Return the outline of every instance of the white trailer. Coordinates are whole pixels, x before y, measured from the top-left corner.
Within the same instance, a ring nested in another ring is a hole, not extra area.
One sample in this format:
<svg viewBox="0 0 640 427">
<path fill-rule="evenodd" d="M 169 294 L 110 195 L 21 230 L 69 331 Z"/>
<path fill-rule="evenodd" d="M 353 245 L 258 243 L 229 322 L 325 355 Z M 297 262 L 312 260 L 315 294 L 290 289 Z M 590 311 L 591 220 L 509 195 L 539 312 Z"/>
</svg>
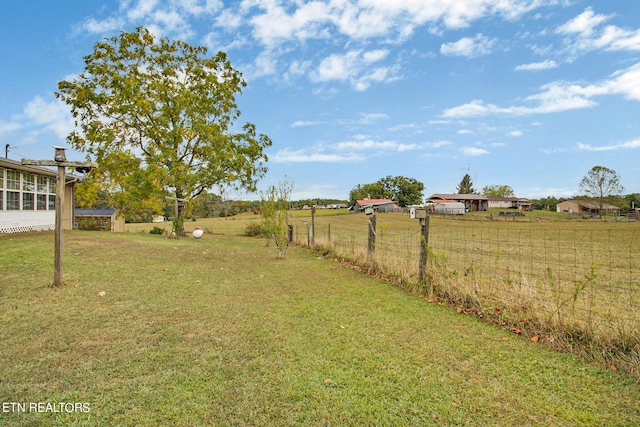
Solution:
<svg viewBox="0 0 640 427">
<path fill-rule="evenodd" d="M 436 203 L 434 207 L 434 213 L 438 214 L 453 215 L 464 215 L 465 211 L 465 205 L 460 202 L 447 202 L 443 203 Z"/>
</svg>

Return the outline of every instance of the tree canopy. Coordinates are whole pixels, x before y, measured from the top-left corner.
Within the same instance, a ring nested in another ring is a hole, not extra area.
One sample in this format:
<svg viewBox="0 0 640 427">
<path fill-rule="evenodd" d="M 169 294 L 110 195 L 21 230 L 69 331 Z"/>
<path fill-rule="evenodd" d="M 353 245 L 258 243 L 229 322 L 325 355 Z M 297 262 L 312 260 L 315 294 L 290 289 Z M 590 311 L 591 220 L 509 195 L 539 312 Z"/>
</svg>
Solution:
<svg viewBox="0 0 640 427">
<path fill-rule="evenodd" d="M 356 200 L 383 198 L 387 198 L 392 200 L 402 207 L 417 204 L 421 204 L 423 198 L 424 184 L 413 178 L 409 178 L 402 176 L 388 176 L 373 183 L 367 184 L 359 184 L 350 191 L 349 198 L 350 205 L 353 205 Z"/>
<path fill-rule="evenodd" d="M 623 191 L 623 187 L 620 182 L 620 177 L 616 171 L 602 166 L 594 166 L 583 178 L 578 187 L 589 196 L 597 199 L 599 205 L 599 209 L 602 215 L 605 200 L 610 196 L 617 195 Z"/>
<path fill-rule="evenodd" d="M 192 201 L 205 190 L 215 187 L 243 188 L 255 192 L 257 181 L 266 173 L 264 149 L 272 144 L 265 134 L 257 134 L 254 123 L 246 123 L 239 128 L 234 124 L 240 115 L 235 99 L 246 84 L 241 73 L 233 68 L 223 51 L 210 57 L 204 46 L 193 46 L 181 41 L 154 37 L 147 29 L 139 28 L 134 32 L 121 34 L 96 43 L 93 53 L 84 57 L 86 70 L 71 81 L 63 80 L 58 85 L 57 97 L 70 105 L 77 129 L 68 136 L 67 142 L 79 151 L 88 153 L 101 166 L 91 174 L 114 198 L 119 208 L 124 209 L 142 201 L 150 201 L 159 213 L 162 208 L 162 200 L 170 195 L 177 205 L 174 231 L 179 232 Z"/>
<path fill-rule="evenodd" d="M 490 185 L 488 186 L 484 186 L 481 191 L 481 194 L 486 197 L 514 197 L 515 194 L 513 189 L 507 185 Z"/>
<path fill-rule="evenodd" d="M 465 174 L 461 181 L 456 190 L 458 194 L 476 194 L 476 191 L 474 187 L 473 188 L 473 183 L 470 175 L 468 173 L 466 174 Z"/>
</svg>

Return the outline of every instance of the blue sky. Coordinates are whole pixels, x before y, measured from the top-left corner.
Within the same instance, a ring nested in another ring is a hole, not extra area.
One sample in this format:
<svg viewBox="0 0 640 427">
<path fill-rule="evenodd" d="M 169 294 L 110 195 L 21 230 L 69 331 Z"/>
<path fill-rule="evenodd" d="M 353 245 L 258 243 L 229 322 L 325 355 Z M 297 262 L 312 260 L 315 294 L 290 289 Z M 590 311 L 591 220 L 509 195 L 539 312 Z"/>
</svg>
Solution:
<svg viewBox="0 0 640 427">
<path fill-rule="evenodd" d="M 519 197 L 576 196 L 580 179 L 596 164 L 617 170 L 627 193 L 640 192 L 640 2 L 635 0 L 599 1 L 561 0 L 244 0 L 135 0 L 85 1 L 59 0 L 55 1 L 5 1 L 0 4 L 0 145 L 10 144 L 9 158 L 52 159 L 52 145 L 65 145 L 65 137 L 74 127 L 67 106 L 54 99 L 57 83 L 83 71 L 83 56 L 91 52 L 96 41 L 144 25 L 156 34 L 207 46 L 212 53 L 224 50 L 235 68 L 243 72 L 248 84 L 238 101 L 242 115 L 239 124 L 249 121 L 274 141 L 267 153 L 269 171 L 258 187 L 263 188 L 287 177 L 294 183 L 294 199 L 325 197 L 346 198 L 353 186 L 400 174 L 425 183 L 425 194 L 452 193 L 468 171 L 477 190 L 486 185 L 510 185 Z M 254 198 L 258 196 L 227 191 L 226 197 Z M 69 149 L 68 158 L 81 161 L 85 155 Z"/>
</svg>

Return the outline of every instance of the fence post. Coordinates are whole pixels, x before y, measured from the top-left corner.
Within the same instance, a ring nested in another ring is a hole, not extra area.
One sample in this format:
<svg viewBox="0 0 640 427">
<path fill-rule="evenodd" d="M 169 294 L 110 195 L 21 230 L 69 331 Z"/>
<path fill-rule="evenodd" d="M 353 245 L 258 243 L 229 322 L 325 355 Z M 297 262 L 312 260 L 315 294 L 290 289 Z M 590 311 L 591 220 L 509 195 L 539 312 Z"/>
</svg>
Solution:
<svg viewBox="0 0 640 427">
<path fill-rule="evenodd" d="M 368 241 L 368 253 L 372 255 L 375 251 L 376 229 L 376 217 L 374 213 L 369 220 Z"/>
<path fill-rule="evenodd" d="M 425 278 L 425 271 L 427 263 L 427 250 L 428 244 L 429 222 L 429 217 L 427 214 L 426 218 L 420 219 L 421 229 L 420 253 L 419 264 L 419 272 L 418 281 L 420 284 L 424 284 Z"/>
<path fill-rule="evenodd" d="M 312 205 L 311 210 L 311 227 L 309 247 L 314 248 L 315 246 L 314 236 L 315 234 L 315 215 L 316 207 Z"/>
</svg>

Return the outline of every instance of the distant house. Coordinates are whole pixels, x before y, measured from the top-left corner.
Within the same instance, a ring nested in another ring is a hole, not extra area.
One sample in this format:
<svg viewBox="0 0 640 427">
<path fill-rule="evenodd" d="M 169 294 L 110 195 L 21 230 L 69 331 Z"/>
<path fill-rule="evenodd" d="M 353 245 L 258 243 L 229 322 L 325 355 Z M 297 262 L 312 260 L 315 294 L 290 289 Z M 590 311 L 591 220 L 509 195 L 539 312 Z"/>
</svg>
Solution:
<svg viewBox="0 0 640 427">
<path fill-rule="evenodd" d="M 118 216 L 115 209 L 75 209 L 75 228 L 82 230 L 95 230 L 121 232 L 125 232 L 125 223 L 124 216 Z"/>
<path fill-rule="evenodd" d="M 451 201 L 463 203 L 467 211 L 488 211 L 488 198 L 484 196 L 473 194 L 432 194 L 427 200 L 427 201 L 435 204 L 444 201 Z"/>
<path fill-rule="evenodd" d="M 371 206 L 375 212 L 383 213 L 384 212 L 393 212 L 399 209 L 399 208 L 392 200 L 388 199 L 365 199 L 363 200 L 356 200 L 355 204 L 350 208 L 355 213 L 359 213 L 364 212 L 365 208 Z"/>
<path fill-rule="evenodd" d="M 526 210 L 530 210 L 532 205 L 530 201 L 524 198 L 510 197 L 488 197 L 488 208 L 490 209 L 494 208 L 499 209 L 509 209 Z"/>
<path fill-rule="evenodd" d="M 51 230 L 55 229 L 55 207 L 57 171 L 45 167 L 27 166 L 13 160 L 0 158 L 0 233 L 14 233 L 19 232 Z M 66 176 L 63 212 L 63 229 L 73 229 L 73 205 L 75 184 L 79 178 L 68 173 Z"/>
<path fill-rule="evenodd" d="M 568 201 L 561 202 L 557 204 L 557 212 L 580 213 L 586 213 L 592 216 L 599 214 L 600 210 L 599 202 L 591 200 L 566 200 Z M 603 208 L 604 212 L 615 213 L 621 209 L 616 206 L 604 203 Z"/>
</svg>

